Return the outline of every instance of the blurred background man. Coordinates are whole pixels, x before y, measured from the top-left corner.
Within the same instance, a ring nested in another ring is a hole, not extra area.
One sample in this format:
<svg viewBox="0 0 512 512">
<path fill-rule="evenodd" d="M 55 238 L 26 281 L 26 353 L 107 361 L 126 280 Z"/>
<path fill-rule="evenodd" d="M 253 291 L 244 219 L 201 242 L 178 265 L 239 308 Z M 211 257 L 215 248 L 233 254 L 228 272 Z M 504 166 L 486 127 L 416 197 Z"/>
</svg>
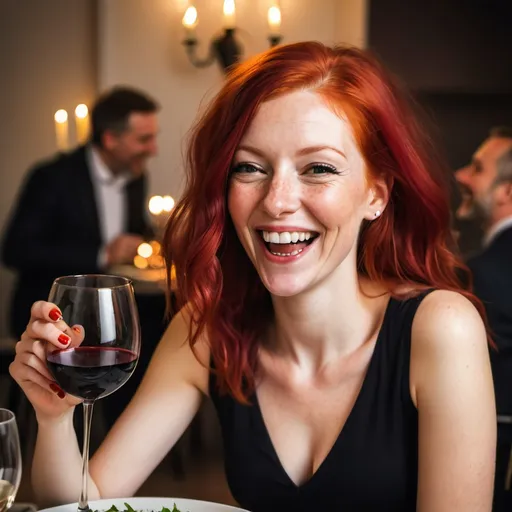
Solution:
<svg viewBox="0 0 512 512">
<path fill-rule="evenodd" d="M 457 211 L 457 216 L 462 219 L 472 218 L 481 224 L 484 234 L 483 247 L 480 253 L 470 258 L 468 264 L 473 274 L 475 294 L 484 302 L 497 350 L 491 350 L 491 360 L 495 388 L 497 411 L 499 416 L 497 458 L 495 485 L 495 510 L 505 510 L 504 502 L 512 500 L 510 488 L 510 475 L 507 476 L 507 469 L 512 461 L 512 285 L 512 128 L 494 128 L 474 154 L 470 164 L 456 171 L 455 176 L 461 189 L 462 202 Z"/>
<path fill-rule="evenodd" d="M 31 304 L 37 300 L 46 300 L 53 280 L 61 275 L 104 272 L 113 265 L 131 262 L 142 239 L 152 232 L 146 217 L 146 162 L 157 153 L 158 104 L 142 91 L 124 87 L 117 87 L 100 96 L 92 109 L 90 142 L 69 153 L 58 154 L 50 160 L 38 163 L 30 170 L 6 228 L 2 255 L 4 264 L 17 272 L 17 279 L 12 298 L 10 312 L 10 329 L 12 337 L 19 339 L 27 322 Z"/>
</svg>

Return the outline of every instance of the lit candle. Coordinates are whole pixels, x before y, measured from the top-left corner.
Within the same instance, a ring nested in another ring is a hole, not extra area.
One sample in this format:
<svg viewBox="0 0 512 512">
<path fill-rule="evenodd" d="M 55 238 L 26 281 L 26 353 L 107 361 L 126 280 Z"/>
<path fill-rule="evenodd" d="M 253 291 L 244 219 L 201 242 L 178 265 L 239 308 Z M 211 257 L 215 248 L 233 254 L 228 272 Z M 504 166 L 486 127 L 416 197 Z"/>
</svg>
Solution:
<svg viewBox="0 0 512 512">
<path fill-rule="evenodd" d="M 224 16 L 224 29 L 235 29 L 235 0 L 224 0 L 223 10 Z"/>
<path fill-rule="evenodd" d="M 140 256 L 147 259 L 148 258 L 153 254 L 153 249 L 151 245 L 149 243 L 143 242 L 138 246 L 137 253 Z"/>
<path fill-rule="evenodd" d="M 275 6 L 271 6 L 268 11 L 268 23 L 271 36 L 276 36 L 280 35 L 281 19 L 281 13 L 279 7 Z"/>
<path fill-rule="evenodd" d="M 88 109 L 85 104 L 80 104 L 76 107 L 75 112 L 76 133 L 78 144 L 84 144 L 87 142 L 89 135 L 89 122 Z"/>
<path fill-rule="evenodd" d="M 182 20 L 182 23 L 185 29 L 187 39 L 195 39 L 195 28 L 197 25 L 198 16 L 197 9 L 193 6 L 189 6 L 186 11 L 184 16 Z"/>
<path fill-rule="evenodd" d="M 149 203 L 149 209 L 152 214 L 156 216 L 160 215 L 162 212 L 164 208 L 164 201 L 162 197 L 157 195 L 150 198 Z"/>
<path fill-rule="evenodd" d="M 134 258 L 134 266 L 140 269 L 145 269 L 147 268 L 149 264 L 147 259 L 137 254 Z"/>
<path fill-rule="evenodd" d="M 56 135 L 56 141 L 57 147 L 59 151 L 65 151 L 69 148 L 68 131 L 68 115 L 66 110 L 60 109 L 54 115 Z"/>
<path fill-rule="evenodd" d="M 171 212 L 172 208 L 173 209 L 175 202 L 174 200 L 171 196 L 167 195 L 162 197 L 162 209 L 167 213 Z"/>
<path fill-rule="evenodd" d="M 161 253 L 161 245 L 158 241 L 154 240 L 155 241 L 151 241 L 150 243 L 151 249 L 152 247 L 153 254 L 160 255 Z"/>
</svg>

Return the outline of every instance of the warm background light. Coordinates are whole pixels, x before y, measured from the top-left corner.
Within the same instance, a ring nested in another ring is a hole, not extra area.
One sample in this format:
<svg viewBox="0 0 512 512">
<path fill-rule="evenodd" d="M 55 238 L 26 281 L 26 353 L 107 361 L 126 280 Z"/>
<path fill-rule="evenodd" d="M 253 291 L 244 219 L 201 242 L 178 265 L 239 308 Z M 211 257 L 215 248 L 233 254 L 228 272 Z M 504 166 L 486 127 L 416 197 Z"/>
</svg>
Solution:
<svg viewBox="0 0 512 512">
<path fill-rule="evenodd" d="M 279 31 L 281 24 L 281 13 L 279 7 L 275 6 L 271 6 L 268 11 L 268 22 L 271 33 L 277 35 Z"/>
<path fill-rule="evenodd" d="M 165 269 L 165 261 L 161 253 L 161 244 L 157 241 L 151 241 L 148 243 L 145 242 L 139 245 L 137 252 L 138 254 L 134 257 L 133 263 L 135 267 L 142 270 L 161 269 Z"/>
<path fill-rule="evenodd" d="M 149 203 L 149 208 L 150 212 L 154 215 L 158 215 L 162 213 L 164 206 L 164 201 L 162 197 L 160 196 L 154 196 L 150 198 Z"/>
<path fill-rule="evenodd" d="M 80 144 L 85 144 L 89 137 L 89 126 L 88 107 L 84 104 L 79 104 L 75 109 L 75 119 L 77 142 Z"/>
<path fill-rule="evenodd" d="M 224 0 L 223 10 L 224 16 L 224 28 L 231 29 L 235 27 L 235 0 Z"/>
<path fill-rule="evenodd" d="M 165 264 L 163 257 L 159 255 L 154 255 L 154 254 L 148 258 L 148 262 L 150 267 L 153 268 L 162 268 L 166 265 Z"/>
<path fill-rule="evenodd" d="M 149 264 L 147 259 L 139 255 L 136 255 L 134 259 L 134 266 L 140 269 L 145 269 L 147 268 Z"/>
<path fill-rule="evenodd" d="M 194 28 L 197 23 L 198 14 L 197 13 L 197 9 L 193 6 L 189 6 L 186 11 L 182 21 L 183 26 L 186 28 Z"/>
<path fill-rule="evenodd" d="M 233 15 L 235 12 L 235 1 L 233 0 L 224 0 L 223 11 L 224 15 L 229 16 Z"/>
<path fill-rule="evenodd" d="M 58 109 L 60 110 L 56 111 L 54 118 L 57 123 L 62 124 L 66 122 L 67 122 L 68 116 L 67 112 L 63 109 Z"/>
<path fill-rule="evenodd" d="M 75 109 L 75 114 L 77 118 L 83 119 L 87 117 L 88 113 L 88 107 L 84 104 L 79 104 Z"/>
<path fill-rule="evenodd" d="M 170 212 L 173 208 L 175 204 L 174 200 L 171 196 L 167 195 L 162 198 L 162 207 L 163 211 L 168 212 Z"/>
<path fill-rule="evenodd" d="M 151 241 L 150 244 L 151 247 L 153 251 L 153 254 L 160 255 L 161 251 L 161 246 L 159 242 L 155 241 Z"/>
<path fill-rule="evenodd" d="M 69 149 L 68 117 L 67 111 L 63 109 L 58 109 L 54 115 L 55 127 L 56 145 L 58 150 L 64 152 Z"/>
<path fill-rule="evenodd" d="M 138 255 L 144 258 L 149 258 L 153 253 L 153 249 L 150 244 L 146 243 L 141 243 L 143 244 L 140 244 L 137 250 Z"/>
</svg>

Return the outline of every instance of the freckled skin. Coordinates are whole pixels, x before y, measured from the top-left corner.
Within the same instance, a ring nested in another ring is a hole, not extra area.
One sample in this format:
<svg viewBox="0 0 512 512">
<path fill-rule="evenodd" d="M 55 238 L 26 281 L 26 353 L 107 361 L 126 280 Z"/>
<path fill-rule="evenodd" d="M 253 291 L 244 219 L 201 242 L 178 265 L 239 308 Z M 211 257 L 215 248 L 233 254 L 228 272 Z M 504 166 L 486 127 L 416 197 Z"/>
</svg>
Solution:
<svg viewBox="0 0 512 512">
<path fill-rule="evenodd" d="M 242 140 L 234 158 L 228 197 L 229 211 L 241 242 L 267 288 L 273 294 L 280 296 L 296 295 L 313 287 L 325 280 L 355 272 L 357 234 L 363 219 L 373 220 L 376 209 L 383 211 L 384 204 L 367 185 L 364 161 L 353 139 L 351 125 L 328 108 L 320 96 L 312 92 L 301 91 L 292 93 L 263 103 Z M 304 257 L 285 265 L 276 265 L 267 259 L 259 241 L 260 234 L 254 228 L 259 225 L 299 226 L 305 231 L 316 231 L 319 235 Z M 306 148 L 317 148 L 330 146 L 305 153 Z"/>
</svg>

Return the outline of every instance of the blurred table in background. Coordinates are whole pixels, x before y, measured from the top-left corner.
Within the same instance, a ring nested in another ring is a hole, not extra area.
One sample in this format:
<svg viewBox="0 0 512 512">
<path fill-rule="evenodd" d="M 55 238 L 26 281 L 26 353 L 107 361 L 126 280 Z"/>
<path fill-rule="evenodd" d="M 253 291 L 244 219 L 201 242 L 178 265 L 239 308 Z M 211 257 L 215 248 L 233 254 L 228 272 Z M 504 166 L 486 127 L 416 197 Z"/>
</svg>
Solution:
<svg viewBox="0 0 512 512">
<path fill-rule="evenodd" d="M 138 268 L 133 265 L 117 265 L 109 269 L 110 274 L 121 276 L 132 280 L 135 293 L 139 295 L 154 295 L 165 294 L 167 285 L 166 280 L 166 268 L 148 268 L 142 269 Z"/>
</svg>

